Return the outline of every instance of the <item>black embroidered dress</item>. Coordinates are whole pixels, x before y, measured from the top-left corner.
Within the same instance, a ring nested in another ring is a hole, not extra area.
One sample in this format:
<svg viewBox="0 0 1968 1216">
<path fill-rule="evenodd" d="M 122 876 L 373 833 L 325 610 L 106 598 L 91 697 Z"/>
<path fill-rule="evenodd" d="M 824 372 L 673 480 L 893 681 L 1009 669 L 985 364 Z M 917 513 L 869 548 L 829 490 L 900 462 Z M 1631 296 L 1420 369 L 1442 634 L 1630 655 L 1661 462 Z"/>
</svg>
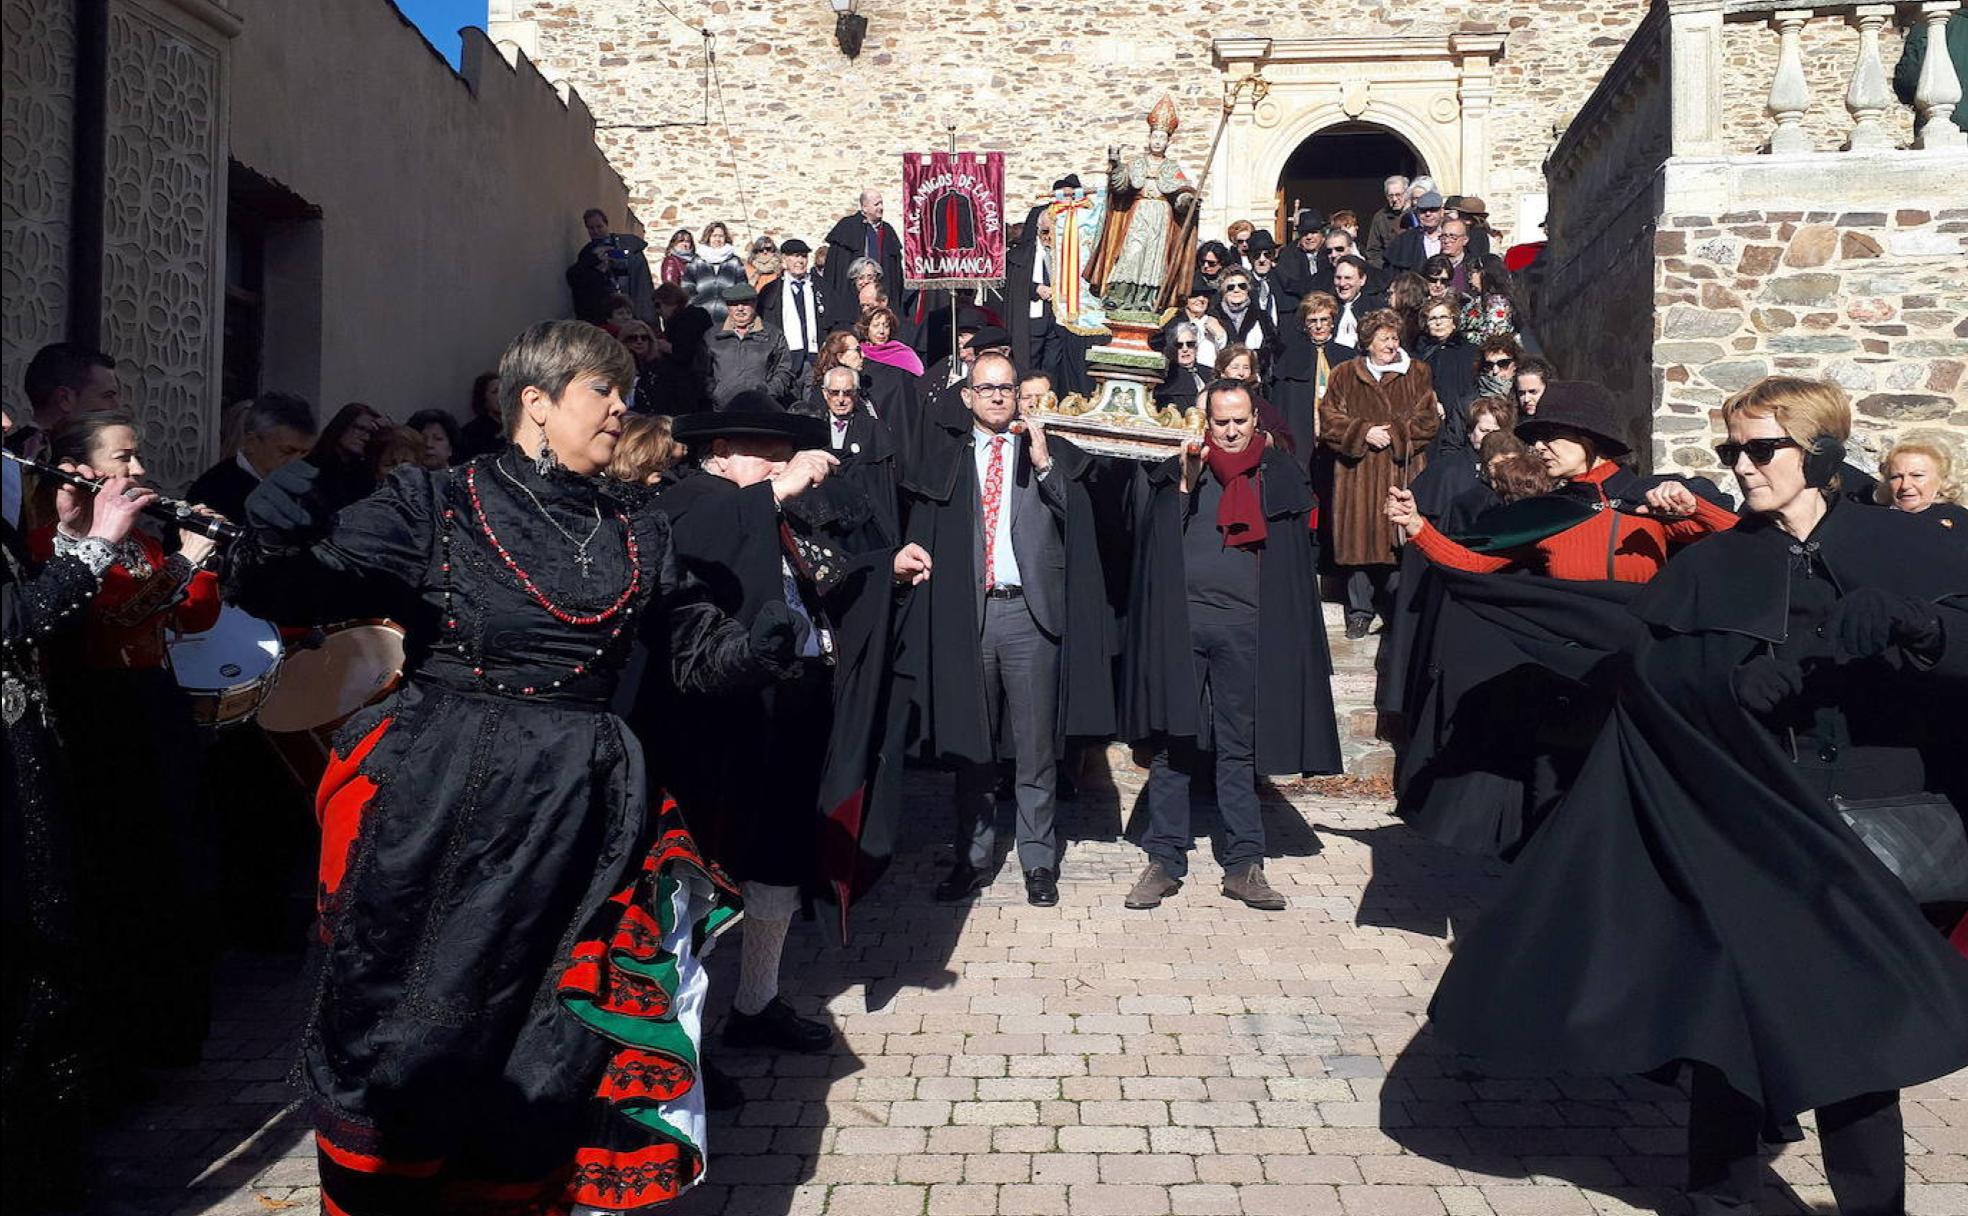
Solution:
<svg viewBox="0 0 1968 1216">
<path fill-rule="evenodd" d="M 302 1075 L 316 1104 L 325 1211 L 555 1211 L 568 1202 L 623 1210 L 669 1199 L 702 1176 L 703 1098 L 695 1082 L 703 984 L 697 951 L 734 915 L 728 885 L 709 871 L 671 806 L 648 807 L 641 749 L 607 705 L 636 629 L 687 691 L 755 684 L 763 676 L 744 629 L 714 609 L 677 575 L 667 521 L 641 492 L 557 471 L 544 477 L 511 448 L 448 470 L 399 469 L 371 496 L 327 518 L 301 473 L 270 478 L 248 507 L 253 530 L 236 558 L 233 595 L 246 610 L 294 624 L 376 615 L 376 604 L 408 604 L 409 674 L 401 689 L 344 726 L 317 801 L 323 836 L 319 894 L 326 969 L 303 1047 Z"/>
</svg>

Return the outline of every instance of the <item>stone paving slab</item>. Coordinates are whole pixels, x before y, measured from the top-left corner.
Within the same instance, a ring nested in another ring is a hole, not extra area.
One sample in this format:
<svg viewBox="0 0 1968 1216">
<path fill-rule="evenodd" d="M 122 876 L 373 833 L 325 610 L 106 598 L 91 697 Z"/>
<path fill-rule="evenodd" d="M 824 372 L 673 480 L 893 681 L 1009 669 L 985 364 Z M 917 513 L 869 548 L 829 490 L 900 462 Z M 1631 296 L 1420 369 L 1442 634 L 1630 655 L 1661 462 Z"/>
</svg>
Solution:
<svg viewBox="0 0 1968 1216">
<path fill-rule="evenodd" d="M 1123 764 L 1113 785 L 1095 779 L 1061 817 L 1069 845 L 1056 909 L 1027 907 L 1014 864 L 973 903 L 949 908 L 928 900 L 943 864 L 948 778 L 914 773 L 904 854 L 841 947 L 823 920 L 796 925 L 785 959 L 791 1000 L 807 1011 L 824 1010 L 842 1033 L 832 1053 L 813 1057 L 722 1054 L 750 1101 L 712 1124 L 710 1180 L 670 1210 L 678 1216 L 1411 1216 L 1580 1216 L 1684 1212 L 1677 1188 L 1685 1107 L 1677 1090 L 1635 1079 L 1501 1076 L 1443 1052 L 1423 1029 L 1423 1012 L 1456 927 L 1479 910 L 1496 870 L 1425 843 L 1392 819 L 1384 802 L 1290 789 L 1267 796 L 1268 874 L 1293 907 L 1270 915 L 1224 901 L 1205 845 L 1183 890 L 1155 911 L 1129 912 L 1121 903 L 1142 859 L 1121 833 L 1138 797 L 1138 774 Z M 311 1144 L 284 1083 L 306 993 L 298 961 L 235 956 L 223 971 L 219 1021 L 202 1067 L 163 1075 L 159 1096 L 100 1137 L 105 1183 L 92 1211 L 114 1216 L 317 1212 Z M 1906 1093 L 1909 1211 L 1918 1216 L 1968 1214 L 1968 1073 Z M 1832 1212 L 1814 1136 L 1771 1159 L 1767 1213 Z"/>
</svg>

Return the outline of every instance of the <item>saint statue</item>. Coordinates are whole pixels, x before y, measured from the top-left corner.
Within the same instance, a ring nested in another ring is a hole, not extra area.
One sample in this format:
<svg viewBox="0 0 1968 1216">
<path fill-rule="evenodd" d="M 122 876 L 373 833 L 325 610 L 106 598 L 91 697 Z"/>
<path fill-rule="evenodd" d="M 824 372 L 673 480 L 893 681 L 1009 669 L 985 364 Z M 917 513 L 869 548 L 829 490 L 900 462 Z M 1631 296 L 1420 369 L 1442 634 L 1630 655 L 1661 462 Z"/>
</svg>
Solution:
<svg viewBox="0 0 1968 1216">
<path fill-rule="evenodd" d="M 1108 173 L 1109 208 L 1088 274 L 1108 311 L 1155 312 L 1187 285 L 1172 282 L 1179 276 L 1188 274 L 1194 262 L 1195 225 L 1183 223 L 1196 201 L 1196 185 L 1166 151 L 1179 122 L 1173 100 L 1165 95 L 1149 113 L 1147 151 L 1122 163 L 1118 149 L 1110 147 Z"/>
</svg>

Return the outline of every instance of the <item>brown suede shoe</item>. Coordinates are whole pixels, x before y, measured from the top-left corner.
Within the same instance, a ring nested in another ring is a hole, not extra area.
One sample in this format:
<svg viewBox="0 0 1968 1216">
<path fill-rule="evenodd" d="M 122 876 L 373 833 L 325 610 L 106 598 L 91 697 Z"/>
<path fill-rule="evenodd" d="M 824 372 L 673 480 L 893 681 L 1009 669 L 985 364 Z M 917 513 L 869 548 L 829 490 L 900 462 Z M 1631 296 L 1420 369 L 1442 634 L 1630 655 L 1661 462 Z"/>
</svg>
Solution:
<svg viewBox="0 0 1968 1216">
<path fill-rule="evenodd" d="M 1265 877 L 1261 863 L 1251 863 L 1237 870 L 1226 871 L 1221 890 L 1226 897 L 1243 902 L 1251 907 L 1267 911 L 1278 911 L 1288 908 L 1287 899 L 1270 886 Z"/>
<path fill-rule="evenodd" d="M 1138 910 L 1156 907 L 1167 897 L 1177 892 L 1182 887 L 1182 881 L 1171 877 L 1162 863 L 1151 861 L 1142 872 L 1125 900 L 1125 907 Z"/>
</svg>

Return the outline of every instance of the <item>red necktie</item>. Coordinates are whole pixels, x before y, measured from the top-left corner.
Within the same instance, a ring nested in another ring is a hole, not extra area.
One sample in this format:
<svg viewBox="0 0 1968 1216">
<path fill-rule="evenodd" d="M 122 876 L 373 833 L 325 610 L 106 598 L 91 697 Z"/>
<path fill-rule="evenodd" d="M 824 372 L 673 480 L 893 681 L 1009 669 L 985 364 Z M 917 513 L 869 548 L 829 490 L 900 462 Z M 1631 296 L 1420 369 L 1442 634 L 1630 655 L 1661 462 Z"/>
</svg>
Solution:
<svg viewBox="0 0 1968 1216">
<path fill-rule="evenodd" d="M 983 581 L 987 588 L 994 586 L 996 528 L 1001 506 L 1004 474 L 1004 453 L 1005 435 L 994 435 L 991 439 L 991 451 L 988 461 L 983 489 L 984 555 Z"/>
</svg>

